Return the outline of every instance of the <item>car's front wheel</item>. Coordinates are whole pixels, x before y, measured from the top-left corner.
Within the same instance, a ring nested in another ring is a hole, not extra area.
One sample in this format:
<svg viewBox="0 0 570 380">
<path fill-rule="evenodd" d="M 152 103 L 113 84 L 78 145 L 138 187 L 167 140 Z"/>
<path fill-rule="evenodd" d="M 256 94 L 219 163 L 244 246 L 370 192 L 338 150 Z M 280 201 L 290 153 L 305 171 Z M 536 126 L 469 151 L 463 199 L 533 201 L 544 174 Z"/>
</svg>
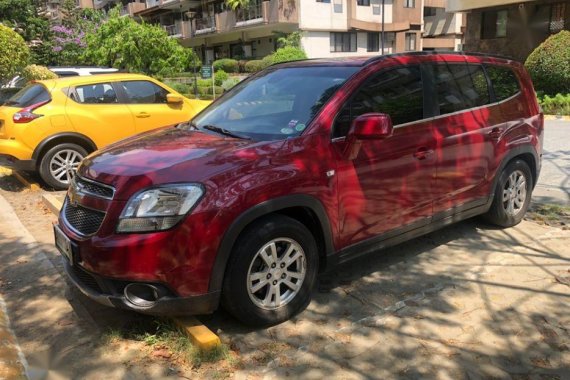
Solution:
<svg viewBox="0 0 570 380">
<path fill-rule="evenodd" d="M 301 223 L 294 219 L 281 215 L 272 215 L 258 221 L 247 228 L 237 241 L 226 271 L 222 293 L 222 305 L 233 315 L 246 324 L 260 326 L 275 325 L 290 318 L 302 310 L 308 305 L 318 269 L 318 255 L 316 242 L 310 231 Z"/>
<path fill-rule="evenodd" d="M 65 143 L 54 146 L 45 153 L 41 159 L 39 167 L 39 174 L 43 181 L 48 185 L 56 189 L 61 190 L 67 189 L 80 163 L 88 153 L 84 148 L 76 144 L 69 143 Z"/>
</svg>

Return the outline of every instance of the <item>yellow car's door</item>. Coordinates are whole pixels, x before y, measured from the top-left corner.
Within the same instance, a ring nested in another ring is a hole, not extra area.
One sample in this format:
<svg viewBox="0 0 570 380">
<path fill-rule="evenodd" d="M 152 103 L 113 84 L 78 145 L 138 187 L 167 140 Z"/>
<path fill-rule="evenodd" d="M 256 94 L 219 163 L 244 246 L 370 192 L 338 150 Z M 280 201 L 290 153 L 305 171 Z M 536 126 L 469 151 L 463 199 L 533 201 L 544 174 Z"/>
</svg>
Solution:
<svg viewBox="0 0 570 380">
<path fill-rule="evenodd" d="M 136 133 L 135 125 L 132 114 L 127 105 L 120 102 L 115 88 L 116 83 L 108 82 L 110 83 L 98 83 L 79 85 L 70 89 L 69 98 L 66 104 L 66 113 L 75 130 L 80 133 L 88 137 L 100 148 L 124 138 L 128 137 Z"/>
<path fill-rule="evenodd" d="M 192 107 L 185 101 L 175 104 L 167 103 L 167 96 L 170 92 L 166 89 L 153 82 L 146 80 L 133 80 L 131 81 L 121 81 L 120 83 L 126 97 L 128 104 L 127 104 L 134 117 L 137 132 L 141 132 L 157 128 L 190 120 L 195 113 Z"/>
</svg>

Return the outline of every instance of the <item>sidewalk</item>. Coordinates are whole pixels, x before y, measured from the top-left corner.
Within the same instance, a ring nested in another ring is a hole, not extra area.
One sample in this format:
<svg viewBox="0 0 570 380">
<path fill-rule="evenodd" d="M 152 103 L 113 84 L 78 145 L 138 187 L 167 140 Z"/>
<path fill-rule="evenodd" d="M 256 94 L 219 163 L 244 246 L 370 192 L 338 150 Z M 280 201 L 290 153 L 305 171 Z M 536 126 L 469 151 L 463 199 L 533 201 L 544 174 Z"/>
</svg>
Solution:
<svg viewBox="0 0 570 380">
<path fill-rule="evenodd" d="M 18 344 L 11 330 L 3 299 L 0 295 L 0 380 L 25 379 L 24 360 L 23 356 L 20 351 Z"/>
</svg>

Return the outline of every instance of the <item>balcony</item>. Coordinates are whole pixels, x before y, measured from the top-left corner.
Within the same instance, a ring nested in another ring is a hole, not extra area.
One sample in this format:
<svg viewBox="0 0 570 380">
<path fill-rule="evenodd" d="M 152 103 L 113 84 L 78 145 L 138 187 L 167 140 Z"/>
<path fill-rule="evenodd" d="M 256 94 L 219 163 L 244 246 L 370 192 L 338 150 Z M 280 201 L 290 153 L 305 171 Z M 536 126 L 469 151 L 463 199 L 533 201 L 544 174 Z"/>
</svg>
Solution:
<svg viewBox="0 0 570 380">
<path fill-rule="evenodd" d="M 145 9 L 146 9 L 146 3 L 132 2 L 122 7 L 120 12 L 121 16 L 128 16 L 133 17 L 135 13 L 139 12 Z"/>
<path fill-rule="evenodd" d="M 264 15 L 262 7 L 262 3 L 258 3 L 260 4 L 255 4 L 246 8 L 242 9 L 241 8 L 236 10 L 236 20 L 235 27 L 241 27 L 259 24 L 267 21 L 267 19 Z"/>
<path fill-rule="evenodd" d="M 198 18 L 193 20 L 193 24 L 192 31 L 193 31 L 192 36 L 197 36 L 210 33 L 216 32 L 216 18 L 213 16 L 207 16 L 209 17 Z"/>
<path fill-rule="evenodd" d="M 146 8 L 150 8 L 161 5 L 161 0 L 147 0 L 146 3 Z"/>
</svg>

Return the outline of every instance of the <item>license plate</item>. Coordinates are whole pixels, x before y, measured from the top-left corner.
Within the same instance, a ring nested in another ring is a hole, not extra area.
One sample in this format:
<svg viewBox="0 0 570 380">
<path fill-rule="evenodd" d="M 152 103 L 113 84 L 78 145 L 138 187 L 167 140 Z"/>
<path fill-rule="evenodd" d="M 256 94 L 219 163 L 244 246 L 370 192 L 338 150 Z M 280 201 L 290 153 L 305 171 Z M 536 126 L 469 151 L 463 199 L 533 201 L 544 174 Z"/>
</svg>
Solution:
<svg viewBox="0 0 570 380">
<path fill-rule="evenodd" d="M 73 264 L 73 257 L 72 253 L 71 242 L 69 238 L 65 235 L 57 225 L 54 225 L 55 244 L 58 249 L 62 255 L 68 259 L 71 264 Z"/>
</svg>

